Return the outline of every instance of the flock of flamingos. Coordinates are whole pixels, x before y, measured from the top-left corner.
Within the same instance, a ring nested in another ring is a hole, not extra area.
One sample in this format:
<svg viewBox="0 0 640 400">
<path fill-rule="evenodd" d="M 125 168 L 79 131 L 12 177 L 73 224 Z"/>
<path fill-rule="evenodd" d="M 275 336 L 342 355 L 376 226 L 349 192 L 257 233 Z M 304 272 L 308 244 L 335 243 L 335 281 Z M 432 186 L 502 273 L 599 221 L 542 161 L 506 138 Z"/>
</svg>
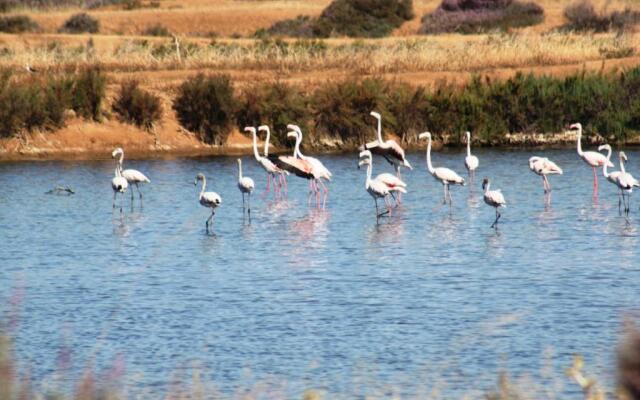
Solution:
<svg viewBox="0 0 640 400">
<path fill-rule="evenodd" d="M 289 130 L 287 137 L 296 140 L 292 155 L 269 155 L 270 128 L 264 125 L 259 127 L 246 127 L 245 131 L 252 134 L 254 157 L 267 173 L 266 194 L 272 184 L 275 197 L 280 198 L 287 189 L 286 175 L 292 174 L 309 181 L 308 203 L 315 196 L 316 206 L 324 208 L 329 191 L 323 181 L 330 181 L 333 174 L 316 158 L 303 155 L 299 149 L 304 135 L 297 125 L 286 125 Z M 381 115 L 375 111 L 370 114 L 377 119 L 377 139 L 362 146 L 359 155 L 360 159 L 359 166 L 367 166 L 365 189 L 374 199 L 377 218 L 391 214 L 393 207 L 400 205 L 402 193 L 406 193 L 407 184 L 401 180 L 401 168 L 413 169 L 405 156 L 404 150 L 393 140 L 382 140 Z M 624 152 L 619 152 L 620 171 L 608 172 L 608 168 L 614 166 L 610 160 L 612 151 L 611 146 L 606 144 L 599 147 L 597 151 L 582 151 L 581 143 L 582 127 L 580 123 L 570 125 L 571 131 L 577 131 L 577 152 L 583 161 L 592 167 L 594 196 L 596 196 L 598 188 L 597 168 L 603 167 L 603 176 L 619 189 L 619 210 L 623 202 L 625 215 L 629 213 L 629 197 L 634 187 L 640 187 L 640 182 L 625 170 L 624 162 L 628 160 Z M 132 169 L 123 169 L 124 152 L 120 147 L 112 152 L 112 158 L 117 158 L 115 176 L 110 183 L 114 192 L 113 205 L 115 209 L 117 194 L 121 194 L 120 212 L 122 212 L 122 202 L 129 185 L 135 185 L 141 199 L 143 197 L 138 185 L 151 182 L 143 173 Z M 451 207 L 452 201 L 450 185 L 465 185 L 465 180 L 453 170 L 442 167 L 434 168 L 431 159 L 431 133 L 425 132 L 419 135 L 419 139 L 427 139 L 426 162 L 429 173 L 443 185 L 444 193 L 443 201 Z M 563 174 L 562 169 L 548 158 L 535 156 L 529 159 L 529 167 L 531 171 L 542 177 L 545 196 L 545 201 L 550 201 L 551 186 L 546 175 Z M 200 172 L 196 177 L 194 185 L 201 181 L 202 185 L 199 195 L 199 204 L 212 210 L 211 214 L 206 221 L 205 226 L 208 233 L 216 208 L 222 204 L 222 197 L 215 192 L 206 191 L 206 177 Z M 496 229 L 501 215 L 499 209 L 506 206 L 506 201 L 500 190 L 490 190 L 490 179 L 484 178 L 482 184 L 484 202 L 495 209 L 495 219 L 491 227 Z M 243 197 L 243 207 L 250 216 L 250 198 L 255 186 L 254 181 L 242 174 L 242 160 L 238 158 L 238 187 Z M 381 156 L 394 166 L 396 174 L 384 173 L 372 178 L 373 154 Z M 474 177 L 479 161 L 477 157 L 471 154 L 470 144 L 471 134 L 466 132 L 467 149 L 464 163 L 470 178 Z M 266 132 L 263 155 L 259 154 L 257 143 L 257 130 Z M 384 200 L 386 210 L 379 212 L 378 199 Z M 133 188 L 131 188 L 131 199 L 133 203 Z M 606 156 L 598 151 L 608 151 Z M 245 194 L 247 198 L 245 207 Z"/>
</svg>

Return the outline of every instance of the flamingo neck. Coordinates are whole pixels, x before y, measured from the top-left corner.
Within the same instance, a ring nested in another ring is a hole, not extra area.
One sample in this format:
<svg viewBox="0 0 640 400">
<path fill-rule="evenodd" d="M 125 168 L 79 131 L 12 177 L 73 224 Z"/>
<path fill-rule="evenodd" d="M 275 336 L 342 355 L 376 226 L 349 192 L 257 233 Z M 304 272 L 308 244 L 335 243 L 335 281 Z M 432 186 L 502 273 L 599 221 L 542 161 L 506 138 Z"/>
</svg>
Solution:
<svg viewBox="0 0 640 400">
<path fill-rule="evenodd" d="M 242 171 L 242 165 L 241 160 L 238 160 L 238 166 L 239 168 L 238 172 L 238 176 L 239 180 L 241 180 L 243 176 Z"/>
<path fill-rule="evenodd" d="M 583 154 L 583 153 L 581 145 L 582 127 L 581 126 L 578 130 L 577 137 L 577 151 L 580 156 L 584 155 Z"/>
<path fill-rule="evenodd" d="M 469 133 L 467 133 L 467 157 L 469 157 L 471 156 L 470 147 L 470 142 L 471 138 Z"/>
<path fill-rule="evenodd" d="M 381 131 L 381 118 L 377 118 L 377 133 L 379 144 L 382 145 L 383 143 Z"/>
<path fill-rule="evenodd" d="M 365 185 L 365 188 L 369 188 L 371 182 L 372 170 L 372 160 L 373 159 L 369 158 L 369 162 L 367 166 L 367 177 Z"/>
<path fill-rule="evenodd" d="M 625 166 L 624 165 L 624 161 L 622 157 L 619 157 L 620 169 L 623 174 L 626 174 Z M 605 166 L 606 168 L 606 163 Z"/>
<path fill-rule="evenodd" d="M 203 175 L 202 180 L 203 183 L 202 186 L 199 197 L 202 198 L 205 192 L 206 186 L 206 179 Z"/>
<path fill-rule="evenodd" d="M 122 175 L 122 161 L 120 160 L 118 161 L 116 161 L 115 176 L 117 177 L 121 177 Z"/>
<path fill-rule="evenodd" d="M 293 153 L 294 158 L 297 158 L 304 159 L 304 157 L 301 153 L 300 150 L 300 146 L 302 139 L 302 135 L 299 133 L 297 133 L 296 138 L 296 142 L 294 150 L 294 155 Z"/>
<path fill-rule="evenodd" d="M 485 186 L 484 193 L 485 195 L 489 193 L 488 192 L 490 191 L 490 183 L 488 182 Z"/>
<path fill-rule="evenodd" d="M 608 151 L 607 156 L 607 160 L 604 164 L 603 169 L 603 176 L 606 178 L 610 177 L 609 176 L 609 174 L 607 170 L 610 159 L 612 152 L 611 148 L 609 148 Z M 621 163 L 623 162 L 620 159 Z"/>
<path fill-rule="evenodd" d="M 265 142 L 264 147 L 264 156 L 266 157 L 268 156 L 270 140 L 270 128 L 267 128 L 266 131 L 267 133 Z"/>
<path fill-rule="evenodd" d="M 434 173 L 434 169 L 431 162 L 431 146 L 432 140 L 430 136 L 428 138 L 428 143 L 426 153 L 426 157 L 427 167 L 430 173 L 432 174 Z"/>
<path fill-rule="evenodd" d="M 260 157 L 257 146 L 257 136 L 256 131 L 252 131 L 253 141 L 253 146 L 254 156 L 257 161 L 260 161 Z"/>
</svg>

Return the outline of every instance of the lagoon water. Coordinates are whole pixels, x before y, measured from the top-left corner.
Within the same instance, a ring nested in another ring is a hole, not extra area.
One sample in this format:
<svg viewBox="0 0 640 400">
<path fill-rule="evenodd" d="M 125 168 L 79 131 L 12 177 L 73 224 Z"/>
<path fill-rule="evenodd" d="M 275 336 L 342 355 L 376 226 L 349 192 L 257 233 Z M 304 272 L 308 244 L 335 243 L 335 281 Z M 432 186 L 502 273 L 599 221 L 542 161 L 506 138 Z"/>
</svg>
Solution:
<svg viewBox="0 0 640 400">
<path fill-rule="evenodd" d="M 307 182 L 290 176 L 288 202 L 274 203 L 254 195 L 251 222 L 243 217 L 240 194 L 236 186 L 236 158 L 228 157 L 147 161 L 125 160 L 125 167 L 143 170 L 150 178 L 142 208 L 125 206 L 124 217 L 111 209 L 113 162 L 45 162 L 0 164 L 0 299 L 5 327 L 15 338 L 15 354 L 38 388 L 65 388 L 88 367 L 122 375 L 130 396 L 148 397 L 194 381 L 194 371 L 226 397 L 252 390 L 272 398 L 299 397 L 304 388 L 317 388 L 335 398 L 399 395 L 410 398 L 438 394 L 450 398 L 468 394 L 474 397 L 495 386 L 500 370 L 525 381 L 524 387 L 537 390 L 533 384 L 578 399 L 580 390 L 563 375 L 574 353 L 584 354 L 588 373 L 610 386 L 614 380 L 615 349 L 624 316 L 640 307 L 640 264 L 637 251 L 640 240 L 640 199 L 633 198 L 630 220 L 618 216 L 616 193 L 612 185 L 601 178 L 599 203 L 592 203 L 590 170 L 571 149 L 541 151 L 564 168 L 565 175 L 550 177 L 554 189 L 551 207 L 544 207 L 541 179 L 528 170 L 529 151 L 476 150 L 481 163 L 474 185 L 453 188 L 453 211 L 441 205 L 442 187 L 426 172 L 423 152 L 409 155 L 415 169 L 404 174 L 410 190 L 400 210 L 376 224 L 372 199 L 364 190 L 365 170 L 357 170 L 357 157 L 344 155 L 319 156 L 335 174 L 325 212 L 306 207 Z M 203 224 L 209 212 L 198 204 L 193 180 L 198 171 L 207 174 L 210 189 L 222 194 L 223 204 L 214 217 L 214 235 L 206 236 Z M 494 188 L 502 188 L 508 203 L 498 231 L 489 228 L 495 212 L 482 202 L 480 183 L 483 176 L 491 177 Z M 433 163 L 464 172 L 462 151 L 435 152 Z M 244 173 L 256 181 L 258 193 L 264 188 L 265 176 L 253 160 L 245 156 Z M 68 184 L 77 191 L 73 196 L 44 195 L 57 184 Z M 640 152 L 629 151 L 628 170 L 640 176 Z M 374 174 L 391 170 L 384 160 L 374 158 Z"/>
</svg>

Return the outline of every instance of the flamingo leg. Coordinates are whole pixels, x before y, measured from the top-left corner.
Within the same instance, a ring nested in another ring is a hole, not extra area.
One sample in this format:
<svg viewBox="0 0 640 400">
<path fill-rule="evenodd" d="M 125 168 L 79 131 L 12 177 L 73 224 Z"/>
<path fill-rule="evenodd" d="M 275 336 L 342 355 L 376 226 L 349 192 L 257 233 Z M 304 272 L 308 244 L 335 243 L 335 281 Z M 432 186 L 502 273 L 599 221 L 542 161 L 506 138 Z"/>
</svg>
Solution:
<svg viewBox="0 0 640 400">
<path fill-rule="evenodd" d="M 597 176 L 596 167 L 592 167 L 593 172 L 594 182 L 593 188 L 594 192 L 593 193 L 594 197 L 597 197 L 598 193 L 598 180 Z"/>
<path fill-rule="evenodd" d="M 450 210 L 452 206 L 452 197 L 449 185 L 447 185 L 447 192 L 449 200 Z"/>
<path fill-rule="evenodd" d="M 311 197 L 314 192 L 313 187 L 313 180 L 310 179 L 309 182 L 309 187 L 308 202 L 308 206 L 310 206 Z"/>
<path fill-rule="evenodd" d="M 134 191 L 132 186 L 131 189 L 131 200 L 133 204 L 134 198 Z M 137 185 L 137 183 L 134 184 Z"/>
<path fill-rule="evenodd" d="M 284 188 L 284 196 L 288 195 L 287 194 L 288 188 L 285 174 L 284 173 L 280 173 L 281 186 L 285 187 Z"/>
<path fill-rule="evenodd" d="M 447 204 L 447 186 L 444 182 L 443 185 L 443 204 Z"/>
<path fill-rule="evenodd" d="M 215 210 L 212 209 L 212 212 L 208 219 L 206 220 L 205 225 L 206 228 L 206 232 L 209 233 L 209 227 L 210 223 L 212 226 L 212 219 L 215 214 Z"/>
<path fill-rule="evenodd" d="M 399 165 L 395 165 L 397 179 L 401 179 L 401 170 Z M 401 204 L 402 200 L 402 194 L 400 191 L 396 200 L 396 206 L 398 206 Z"/>
<path fill-rule="evenodd" d="M 326 202 L 328 197 L 328 193 L 329 191 L 325 184 L 322 181 L 322 180 L 317 181 L 319 182 L 324 193 L 323 202 L 323 210 L 326 206 Z"/>
<path fill-rule="evenodd" d="M 251 192 L 248 192 L 248 214 L 250 218 L 251 207 L 250 209 L 251 205 L 250 207 Z"/>
<path fill-rule="evenodd" d="M 245 206 L 245 193 L 243 192 L 241 192 L 242 194 L 243 211 L 244 214 Z"/>
<path fill-rule="evenodd" d="M 269 193 L 270 189 L 271 173 L 268 173 L 267 176 L 267 181 L 266 188 L 262 195 L 264 197 Z"/>
<path fill-rule="evenodd" d="M 624 195 L 621 188 L 618 193 L 618 200 L 619 215 L 621 215 L 621 203 L 624 196 Z"/>
<path fill-rule="evenodd" d="M 385 196 L 384 198 L 385 204 L 387 207 L 387 212 L 385 212 L 389 215 L 391 215 L 392 211 L 392 208 L 390 203 L 389 196 Z"/>
<path fill-rule="evenodd" d="M 124 193 L 121 194 L 120 208 L 120 212 L 122 215 L 123 210 L 124 194 Z"/>
<path fill-rule="evenodd" d="M 115 190 L 114 192 L 112 206 L 113 209 L 115 209 L 116 205 L 115 206 L 117 192 Z"/>
<path fill-rule="evenodd" d="M 496 218 L 492 225 L 491 224 L 491 228 L 497 228 L 497 225 L 501 215 L 500 214 L 498 210 L 498 207 L 496 207 L 495 210 L 496 214 Z"/>
</svg>

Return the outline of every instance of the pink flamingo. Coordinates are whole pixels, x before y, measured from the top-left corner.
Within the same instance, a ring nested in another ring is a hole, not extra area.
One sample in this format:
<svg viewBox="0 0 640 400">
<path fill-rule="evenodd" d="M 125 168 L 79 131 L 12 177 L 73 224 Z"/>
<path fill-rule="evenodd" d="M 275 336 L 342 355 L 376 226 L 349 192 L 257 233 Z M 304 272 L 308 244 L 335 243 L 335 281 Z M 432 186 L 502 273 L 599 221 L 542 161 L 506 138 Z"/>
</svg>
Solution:
<svg viewBox="0 0 640 400">
<path fill-rule="evenodd" d="M 581 147 L 582 127 L 581 123 L 575 123 L 570 126 L 571 130 L 577 130 L 577 152 L 584 162 L 591 166 L 593 171 L 593 196 L 597 198 L 598 188 L 598 180 L 596 170 L 597 167 L 602 167 L 606 164 L 609 168 L 615 166 L 602 154 L 598 152 L 593 151 L 589 151 L 583 152 Z"/>
</svg>

